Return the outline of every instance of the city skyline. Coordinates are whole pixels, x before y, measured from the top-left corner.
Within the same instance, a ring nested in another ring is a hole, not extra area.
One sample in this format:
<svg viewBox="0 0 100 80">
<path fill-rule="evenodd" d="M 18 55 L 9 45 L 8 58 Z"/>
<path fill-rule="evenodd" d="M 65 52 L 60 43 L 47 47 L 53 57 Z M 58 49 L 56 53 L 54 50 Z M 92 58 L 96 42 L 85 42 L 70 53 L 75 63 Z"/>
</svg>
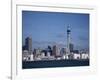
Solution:
<svg viewBox="0 0 100 80">
<path fill-rule="evenodd" d="M 51 46 L 56 44 L 62 47 L 66 47 L 67 43 L 67 26 L 70 25 L 71 31 L 71 41 L 75 46 L 75 48 L 80 49 L 89 49 L 89 14 L 73 13 L 65 13 L 49 12 L 43 12 L 27 11 L 22 11 L 22 24 L 23 30 L 22 28 L 23 32 L 22 34 L 23 40 L 22 42 L 24 46 L 25 41 L 24 43 L 25 38 L 29 36 L 30 37 L 32 37 L 32 44 L 33 48 L 35 48 L 40 47 L 45 48 L 49 45 Z"/>
</svg>

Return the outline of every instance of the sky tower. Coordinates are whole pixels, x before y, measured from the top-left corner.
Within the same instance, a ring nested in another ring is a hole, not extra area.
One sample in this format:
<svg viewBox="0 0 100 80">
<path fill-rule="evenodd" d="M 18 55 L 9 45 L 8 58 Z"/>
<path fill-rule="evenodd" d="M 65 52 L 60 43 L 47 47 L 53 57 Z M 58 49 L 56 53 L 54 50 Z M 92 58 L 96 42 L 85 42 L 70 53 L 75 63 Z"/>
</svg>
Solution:
<svg viewBox="0 0 100 80">
<path fill-rule="evenodd" d="M 67 49 L 66 58 L 67 60 L 68 54 L 70 57 L 70 49 L 71 37 L 71 32 L 70 25 L 68 25 L 67 28 Z"/>
</svg>

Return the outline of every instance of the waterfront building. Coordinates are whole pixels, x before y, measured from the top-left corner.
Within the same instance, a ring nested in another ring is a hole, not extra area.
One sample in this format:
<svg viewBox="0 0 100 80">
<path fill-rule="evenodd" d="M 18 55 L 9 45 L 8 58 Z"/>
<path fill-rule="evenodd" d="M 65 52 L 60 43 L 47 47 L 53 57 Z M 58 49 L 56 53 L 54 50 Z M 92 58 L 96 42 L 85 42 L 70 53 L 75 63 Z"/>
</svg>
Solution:
<svg viewBox="0 0 100 80">
<path fill-rule="evenodd" d="M 81 59 L 89 59 L 89 53 L 88 52 L 85 52 L 81 53 Z"/>
<path fill-rule="evenodd" d="M 76 53 L 74 53 L 74 59 L 79 59 L 77 60 L 81 59 L 81 58 L 80 54 Z"/>
<path fill-rule="evenodd" d="M 23 50 L 22 53 L 22 60 L 24 61 L 28 61 L 29 59 L 28 54 L 29 56 L 28 50 Z"/>
</svg>

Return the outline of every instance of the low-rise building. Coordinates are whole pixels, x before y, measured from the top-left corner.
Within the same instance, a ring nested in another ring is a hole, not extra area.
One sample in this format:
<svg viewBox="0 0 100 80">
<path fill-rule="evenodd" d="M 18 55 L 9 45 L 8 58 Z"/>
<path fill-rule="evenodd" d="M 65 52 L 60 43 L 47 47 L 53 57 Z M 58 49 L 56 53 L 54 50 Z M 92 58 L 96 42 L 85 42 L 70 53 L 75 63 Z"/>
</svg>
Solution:
<svg viewBox="0 0 100 80">
<path fill-rule="evenodd" d="M 81 53 L 81 59 L 89 59 L 89 53 Z"/>
<path fill-rule="evenodd" d="M 74 53 L 73 56 L 74 54 L 74 59 L 81 59 L 81 58 L 80 54 Z"/>
<path fill-rule="evenodd" d="M 33 61 L 33 54 L 30 54 L 28 50 L 23 50 L 22 55 L 22 60 L 25 61 Z"/>
</svg>

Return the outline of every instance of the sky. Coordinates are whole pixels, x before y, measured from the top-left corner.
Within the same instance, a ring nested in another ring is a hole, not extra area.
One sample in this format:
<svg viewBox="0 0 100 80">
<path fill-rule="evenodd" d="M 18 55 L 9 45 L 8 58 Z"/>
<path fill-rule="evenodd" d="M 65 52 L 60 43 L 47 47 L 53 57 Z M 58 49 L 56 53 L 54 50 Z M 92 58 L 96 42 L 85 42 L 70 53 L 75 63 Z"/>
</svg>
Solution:
<svg viewBox="0 0 100 80">
<path fill-rule="evenodd" d="M 70 25 L 71 33 L 71 43 L 75 44 L 74 45 L 74 48 L 77 49 L 89 49 L 89 14 L 77 13 L 66 13 L 62 12 L 64 13 L 58 12 L 42 12 L 36 11 L 38 12 L 34 11 L 22 11 L 22 35 L 23 39 L 22 42 L 24 46 L 25 42 L 25 38 L 27 37 L 31 37 L 32 39 L 32 45 L 33 49 L 36 48 L 45 48 L 49 45 L 52 46 L 56 44 L 57 45 L 61 47 L 66 47 L 67 43 L 67 29 L 68 25 Z"/>
</svg>

